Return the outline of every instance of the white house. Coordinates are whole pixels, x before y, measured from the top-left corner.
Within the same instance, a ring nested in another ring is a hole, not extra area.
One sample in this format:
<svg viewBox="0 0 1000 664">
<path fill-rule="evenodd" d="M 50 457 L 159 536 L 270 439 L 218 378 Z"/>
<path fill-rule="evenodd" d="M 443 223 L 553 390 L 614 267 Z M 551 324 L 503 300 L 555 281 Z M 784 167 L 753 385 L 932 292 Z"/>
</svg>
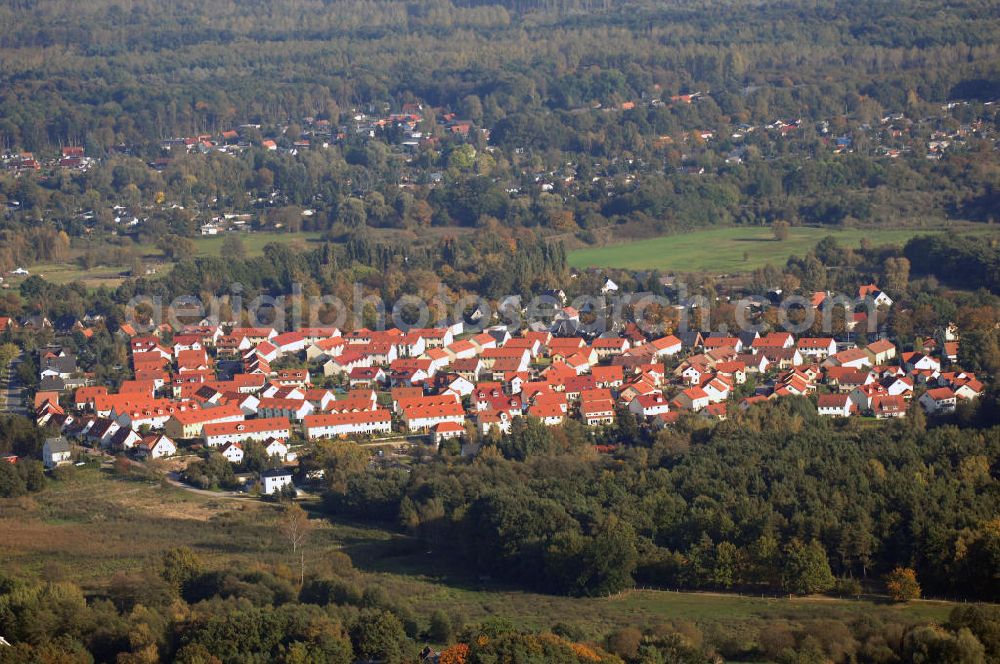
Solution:
<svg viewBox="0 0 1000 664">
<path fill-rule="evenodd" d="M 650 417 L 664 413 L 669 412 L 669 405 L 667 400 L 662 393 L 657 392 L 652 394 L 636 396 L 629 404 L 629 409 L 633 414 Z"/>
<path fill-rule="evenodd" d="M 949 386 L 928 390 L 918 400 L 928 413 L 932 414 L 945 413 L 956 410 L 957 398 L 953 390 Z"/>
<path fill-rule="evenodd" d="M 53 468 L 62 465 L 71 463 L 71 450 L 68 442 L 64 437 L 60 436 L 46 439 L 43 446 L 43 461 L 46 468 Z"/>
<path fill-rule="evenodd" d="M 268 457 L 277 457 L 283 461 L 286 459 L 288 452 L 288 448 L 285 443 L 278 439 L 272 439 L 265 445 L 265 452 Z"/>
<path fill-rule="evenodd" d="M 461 404 L 454 402 L 421 406 L 415 406 L 404 409 L 402 416 L 403 422 L 410 431 L 416 431 L 430 429 L 442 423 L 450 422 L 464 427 L 465 412 Z"/>
<path fill-rule="evenodd" d="M 290 436 L 291 431 L 288 417 L 274 417 L 230 422 L 211 423 L 204 425 L 203 432 L 207 446 L 216 447 L 226 444 L 248 440 L 264 442 L 274 438 L 287 440 Z"/>
<path fill-rule="evenodd" d="M 854 409 L 854 403 L 849 394 L 823 394 L 818 396 L 817 407 L 819 415 L 824 416 L 832 416 L 849 417 Z"/>
<path fill-rule="evenodd" d="M 891 307 L 894 301 L 885 293 L 879 289 L 877 285 L 873 284 L 869 284 L 860 287 L 858 293 L 857 301 L 859 304 L 870 300 L 876 307 Z"/>
<path fill-rule="evenodd" d="M 448 384 L 446 392 L 453 394 L 460 398 L 470 395 L 475 390 L 475 385 L 470 381 L 464 377 L 458 376 Z"/>
<path fill-rule="evenodd" d="M 292 471 L 283 468 L 281 469 L 267 470 L 261 473 L 261 492 L 266 495 L 270 495 L 281 491 L 287 486 L 292 486 Z"/>
<path fill-rule="evenodd" d="M 141 456 L 152 459 L 156 459 L 161 458 L 175 454 L 177 450 L 176 445 L 170 438 L 162 434 L 146 436 L 138 446 L 138 452 Z"/>
<path fill-rule="evenodd" d="M 596 399 L 582 402 L 580 406 L 580 414 L 584 422 L 589 426 L 599 426 L 613 423 L 615 418 L 614 403 L 609 399 Z"/>
<path fill-rule="evenodd" d="M 229 443 L 222 449 L 221 453 L 230 463 L 237 464 L 241 463 L 244 456 L 244 452 L 241 447 L 240 443 L 232 442 L 234 443 Z"/>
<path fill-rule="evenodd" d="M 463 425 L 452 422 L 442 422 L 434 427 L 433 432 L 434 442 L 439 445 L 446 440 L 454 438 L 459 438 L 464 434 L 465 430 Z"/>
<path fill-rule="evenodd" d="M 273 397 L 271 398 L 264 398 L 260 400 L 257 406 L 258 415 L 265 418 L 281 418 L 290 419 L 293 421 L 302 421 L 303 418 L 313 413 L 316 409 L 311 402 L 304 399 L 278 398 Z"/>
<path fill-rule="evenodd" d="M 321 438 L 331 438 L 349 435 L 370 435 L 390 432 L 392 420 L 390 412 L 384 408 L 371 411 L 349 412 L 325 414 L 317 414 L 306 416 L 303 422 L 304 433 L 309 440 Z"/>
<path fill-rule="evenodd" d="M 701 388 L 709 398 L 712 403 L 716 403 L 724 401 L 729 397 L 731 390 L 731 386 L 725 381 L 719 377 L 715 377 Z"/>
<path fill-rule="evenodd" d="M 832 338 L 804 338 L 798 340 L 797 347 L 803 358 L 809 358 L 814 360 L 821 361 L 832 355 L 836 354 L 836 341 Z"/>
<path fill-rule="evenodd" d="M 682 349 L 682 343 L 680 339 L 672 335 L 650 341 L 650 345 L 655 349 L 654 357 L 659 358 L 666 356 L 670 356 L 679 353 Z"/>
<path fill-rule="evenodd" d="M 693 387 L 681 392 L 675 399 L 676 405 L 685 410 L 698 411 L 708 406 L 710 402 L 710 397 L 701 387 Z"/>
<path fill-rule="evenodd" d="M 904 396 L 908 398 L 912 395 L 913 389 L 913 382 L 911 378 L 903 376 L 896 378 L 893 382 L 889 384 L 887 391 L 890 396 Z"/>
</svg>

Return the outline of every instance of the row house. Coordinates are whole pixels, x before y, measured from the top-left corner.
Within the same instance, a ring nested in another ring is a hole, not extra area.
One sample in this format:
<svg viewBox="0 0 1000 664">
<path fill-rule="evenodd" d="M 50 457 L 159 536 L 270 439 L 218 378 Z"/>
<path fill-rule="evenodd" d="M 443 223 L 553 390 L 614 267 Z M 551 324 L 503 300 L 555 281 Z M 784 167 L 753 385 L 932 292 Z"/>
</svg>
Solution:
<svg viewBox="0 0 1000 664">
<path fill-rule="evenodd" d="M 372 435 L 389 433 L 391 429 L 392 419 L 391 413 L 385 409 L 379 409 L 372 411 L 350 412 L 308 415 L 303 422 L 303 430 L 307 439 L 312 440 L 327 438 L 335 438 L 353 435 Z"/>
<path fill-rule="evenodd" d="M 251 440 L 263 443 L 271 439 L 288 440 L 291 436 L 291 426 L 287 418 L 279 417 L 262 417 L 262 418 L 239 421 L 209 423 L 204 425 L 203 430 L 206 445 L 213 447 L 218 447 L 226 444 Z"/>
<path fill-rule="evenodd" d="M 193 439 L 202 437 L 204 425 L 209 423 L 242 421 L 246 416 L 237 404 L 225 404 L 217 407 L 203 409 L 191 410 L 174 414 L 166 422 L 164 426 L 164 433 L 173 439 Z"/>
<path fill-rule="evenodd" d="M 258 416 L 265 418 L 283 418 L 298 422 L 314 412 L 315 408 L 311 402 L 304 399 L 278 398 L 260 398 L 257 408 Z"/>
<path fill-rule="evenodd" d="M 448 422 L 464 425 L 465 417 L 465 412 L 460 403 L 454 402 L 448 404 L 417 406 L 413 406 L 403 409 L 401 418 L 408 431 L 425 431 L 441 423 Z"/>
</svg>

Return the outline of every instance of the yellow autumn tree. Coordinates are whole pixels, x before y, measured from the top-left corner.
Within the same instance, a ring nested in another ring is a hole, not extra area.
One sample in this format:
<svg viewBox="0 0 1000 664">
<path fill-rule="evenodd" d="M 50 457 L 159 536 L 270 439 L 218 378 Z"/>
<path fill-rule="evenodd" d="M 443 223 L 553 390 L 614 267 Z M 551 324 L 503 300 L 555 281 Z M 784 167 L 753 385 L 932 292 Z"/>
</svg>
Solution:
<svg viewBox="0 0 1000 664">
<path fill-rule="evenodd" d="M 467 664 L 470 649 L 467 644 L 461 643 L 450 647 L 441 652 L 438 660 L 439 664 Z"/>
<path fill-rule="evenodd" d="M 886 578 L 886 589 L 893 601 L 906 602 L 914 599 L 918 599 L 921 595 L 921 589 L 917 579 L 915 570 L 910 568 L 896 567 Z"/>
</svg>

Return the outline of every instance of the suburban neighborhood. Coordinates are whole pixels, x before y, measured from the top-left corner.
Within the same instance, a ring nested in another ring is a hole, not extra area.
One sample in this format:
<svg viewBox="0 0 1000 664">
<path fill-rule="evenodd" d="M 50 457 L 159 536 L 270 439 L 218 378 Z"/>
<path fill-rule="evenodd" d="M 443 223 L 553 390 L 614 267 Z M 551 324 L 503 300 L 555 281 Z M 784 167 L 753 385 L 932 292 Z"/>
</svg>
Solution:
<svg viewBox="0 0 1000 664">
<path fill-rule="evenodd" d="M 600 450 L 600 431 L 624 416 L 653 431 L 673 426 L 684 416 L 717 423 L 764 402 L 790 397 L 808 397 L 820 417 L 880 420 L 902 418 L 915 409 L 930 416 L 946 415 L 984 392 L 983 382 L 957 365 L 958 329 L 943 325 L 939 338 L 923 339 L 915 348 L 901 348 L 882 336 L 863 344 L 832 337 L 797 336 L 787 332 L 690 332 L 648 337 L 633 323 L 621 326 L 620 333 L 557 335 L 581 314 L 565 305 L 556 315 L 550 330 L 538 324 L 519 330 L 498 325 L 467 333 L 463 323 L 433 328 L 342 331 L 332 327 L 306 328 L 285 332 L 270 328 L 203 323 L 174 329 L 162 324 L 149 334 L 139 334 L 129 325 L 121 325 L 116 335 L 127 344 L 132 377 L 115 386 L 98 384 L 77 368 L 77 358 L 63 347 L 51 346 L 39 350 L 39 383 L 31 404 L 36 424 L 57 435 L 46 440 L 43 460 L 47 469 L 72 462 L 75 450 L 94 450 L 143 462 L 218 454 L 242 469 L 247 445 L 261 446 L 271 467 L 250 482 L 261 495 L 284 491 L 303 478 L 296 461 L 316 441 L 349 439 L 372 445 L 391 444 L 397 450 L 450 448 L 460 455 L 475 455 L 482 441 L 509 433 L 516 418 L 533 418 L 548 428 L 574 421 L 592 430 Z M 856 302 L 884 311 L 894 303 L 875 283 L 859 286 Z M 5 326 L 49 326 L 48 320 L 7 320 Z M 825 298 L 821 292 L 812 301 L 819 307 Z"/>
</svg>

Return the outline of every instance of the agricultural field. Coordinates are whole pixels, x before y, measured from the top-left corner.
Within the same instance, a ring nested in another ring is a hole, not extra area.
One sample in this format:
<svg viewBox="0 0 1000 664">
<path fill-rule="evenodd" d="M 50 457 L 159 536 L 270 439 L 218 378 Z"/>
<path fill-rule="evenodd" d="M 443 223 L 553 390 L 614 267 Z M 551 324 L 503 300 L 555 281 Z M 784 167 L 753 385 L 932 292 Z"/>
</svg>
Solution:
<svg viewBox="0 0 1000 664">
<path fill-rule="evenodd" d="M 65 478 L 50 482 L 45 492 L 0 503 L 0 551 L 7 573 L 78 582 L 88 593 L 101 594 L 117 571 L 136 576 L 156 569 L 163 551 L 176 546 L 190 547 L 213 568 L 292 565 L 294 561 L 276 527 L 278 507 L 249 498 L 237 499 L 195 493 L 144 478 L 124 479 L 94 465 L 67 469 Z M 360 587 L 379 587 L 391 597 L 403 597 L 424 615 L 439 607 L 470 622 L 501 614 L 527 629 L 546 629 L 560 621 L 597 638 L 616 627 L 679 620 L 694 622 L 704 631 L 738 630 L 738 626 L 768 621 L 851 620 L 861 612 L 886 621 L 945 620 L 953 605 L 947 602 L 921 601 L 896 606 L 873 600 L 845 600 L 825 597 L 785 598 L 740 596 L 727 594 L 637 590 L 605 598 L 572 598 L 516 591 L 458 569 L 412 538 L 375 527 L 331 522 L 313 509 L 312 516 L 319 524 L 307 544 L 307 573 L 338 576 Z"/>
<path fill-rule="evenodd" d="M 839 229 L 808 227 L 791 227 L 787 240 L 777 241 L 769 227 L 729 227 L 687 233 L 600 247 L 581 249 L 569 252 L 568 261 L 571 267 L 580 268 L 601 267 L 627 269 L 657 269 L 664 272 L 708 272 L 729 273 L 750 271 L 769 264 L 781 267 L 791 255 L 804 255 L 824 237 L 833 236 L 844 246 L 858 247 L 863 237 L 875 244 L 902 244 L 913 236 L 944 231 L 932 229 L 875 229 L 871 228 Z M 1000 239 L 1000 228 L 978 224 L 953 224 L 949 232 L 971 233 Z"/>
</svg>

